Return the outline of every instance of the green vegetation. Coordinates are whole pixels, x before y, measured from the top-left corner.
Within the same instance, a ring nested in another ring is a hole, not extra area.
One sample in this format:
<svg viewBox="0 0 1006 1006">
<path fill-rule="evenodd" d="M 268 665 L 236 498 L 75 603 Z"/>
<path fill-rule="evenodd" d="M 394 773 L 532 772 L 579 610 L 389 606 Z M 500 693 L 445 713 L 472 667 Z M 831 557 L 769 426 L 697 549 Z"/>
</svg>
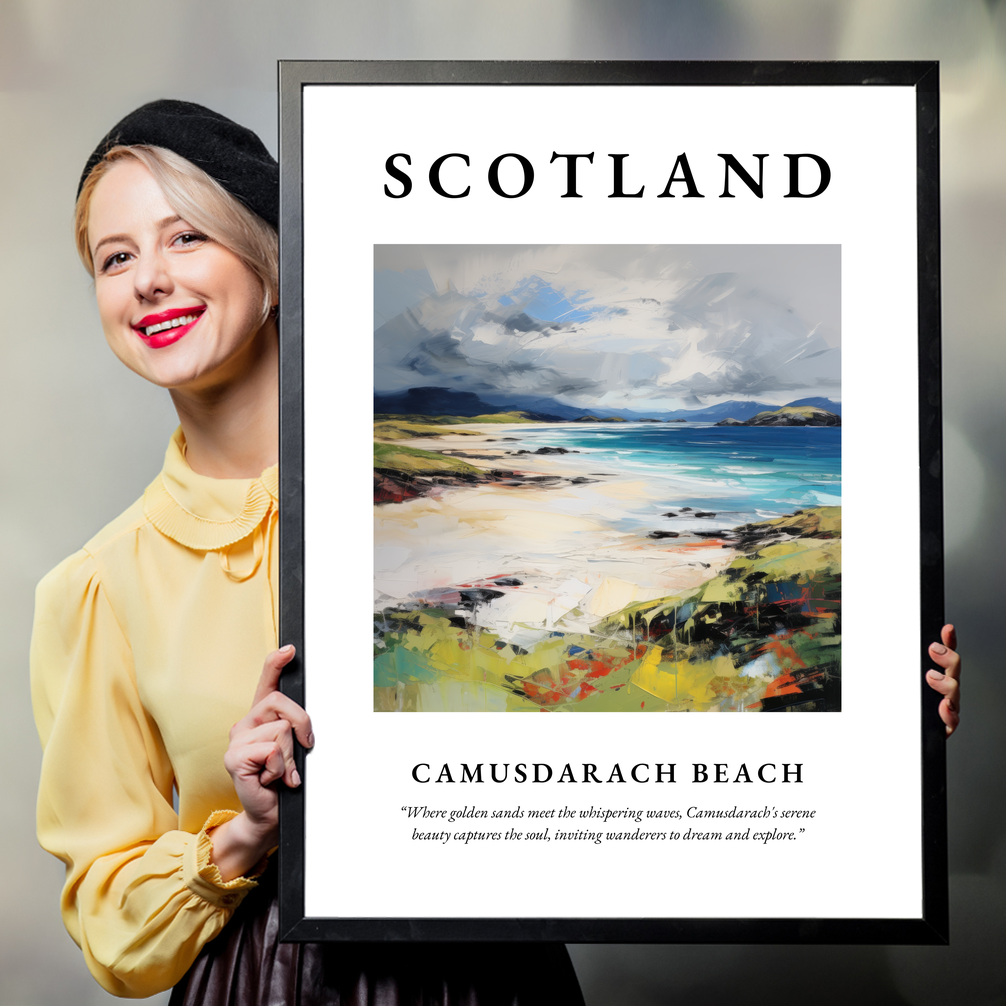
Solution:
<svg viewBox="0 0 1006 1006">
<path fill-rule="evenodd" d="M 526 412 L 513 411 L 509 412 L 482 415 L 470 417 L 456 416 L 431 416 L 416 414 L 387 414 L 383 413 L 374 415 L 375 425 L 388 422 L 403 426 L 413 424 L 432 428 L 436 426 L 451 426 L 478 423 L 482 424 L 489 423 L 497 424 L 510 423 L 534 423 L 540 421 L 530 417 Z"/>
<path fill-rule="evenodd" d="M 462 429 L 448 429 L 440 426 L 424 424 L 408 421 L 375 421 L 374 428 L 374 437 L 381 440 L 399 440 L 421 438 L 436 438 L 449 434 L 478 436 L 477 431 Z"/>
<path fill-rule="evenodd" d="M 841 508 L 821 507 L 737 528 L 738 553 L 727 568 L 695 589 L 653 601 L 632 605 L 610 616 L 589 633 L 552 631 L 527 650 L 461 618 L 456 606 L 388 609 L 375 615 L 375 709 L 478 709 L 599 711 L 836 710 L 840 708 Z"/>
<path fill-rule="evenodd" d="M 478 416 L 469 418 L 447 417 L 451 421 L 477 423 L 507 424 L 518 423 L 534 423 L 542 421 L 530 417 L 526 412 L 514 411 Z"/>
<path fill-rule="evenodd" d="M 481 475 L 480 469 L 460 459 L 433 452 L 425 451 L 397 444 L 385 444 L 374 441 L 374 467 L 389 470 L 411 473 L 430 471 L 445 471 Z"/>
<path fill-rule="evenodd" d="M 479 431 L 452 428 L 465 424 L 484 423 L 502 424 L 507 423 L 535 423 L 525 413 L 511 412 L 471 417 L 457 417 L 453 416 L 433 417 L 416 415 L 398 416 L 387 414 L 376 414 L 374 424 L 374 437 L 380 440 L 401 440 L 419 438 L 435 438 L 447 435 L 480 436 Z"/>
</svg>

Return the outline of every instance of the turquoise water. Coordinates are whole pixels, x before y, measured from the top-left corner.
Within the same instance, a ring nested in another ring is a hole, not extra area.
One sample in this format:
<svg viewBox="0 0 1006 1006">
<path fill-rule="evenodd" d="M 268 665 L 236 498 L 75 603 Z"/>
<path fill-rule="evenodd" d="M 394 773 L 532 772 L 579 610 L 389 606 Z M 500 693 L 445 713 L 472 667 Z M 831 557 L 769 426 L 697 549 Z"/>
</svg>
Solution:
<svg viewBox="0 0 1006 1006">
<path fill-rule="evenodd" d="M 661 506 L 716 512 L 718 525 L 729 526 L 812 506 L 841 505 L 841 428 L 827 427 L 720 427 L 704 424 L 633 424 L 579 424 L 545 425 L 508 430 L 521 443 L 507 444 L 508 448 L 534 450 L 544 445 L 581 453 L 561 457 L 561 463 L 588 477 L 597 474 L 635 477 L 647 483 L 649 500 L 640 500 L 637 517 L 650 516 Z"/>
</svg>

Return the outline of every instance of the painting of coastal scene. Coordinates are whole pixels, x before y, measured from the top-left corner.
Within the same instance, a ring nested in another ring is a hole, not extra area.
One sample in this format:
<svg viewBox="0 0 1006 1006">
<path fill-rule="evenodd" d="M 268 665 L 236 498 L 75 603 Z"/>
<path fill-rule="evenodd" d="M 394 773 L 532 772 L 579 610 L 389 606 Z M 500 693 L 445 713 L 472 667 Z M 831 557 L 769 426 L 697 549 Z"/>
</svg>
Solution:
<svg viewBox="0 0 1006 1006">
<path fill-rule="evenodd" d="M 835 712 L 841 709 L 841 394 L 840 249 L 837 245 L 375 246 L 374 279 L 374 710 L 411 712 Z"/>
</svg>

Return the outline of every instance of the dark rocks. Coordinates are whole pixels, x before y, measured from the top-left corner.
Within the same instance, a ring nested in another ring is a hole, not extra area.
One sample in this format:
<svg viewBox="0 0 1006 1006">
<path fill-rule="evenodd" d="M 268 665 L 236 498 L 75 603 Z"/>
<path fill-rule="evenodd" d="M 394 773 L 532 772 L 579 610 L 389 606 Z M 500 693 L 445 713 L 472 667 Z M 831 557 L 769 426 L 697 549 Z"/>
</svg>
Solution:
<svg viewBox="0 0 1006 1006">
<path fill-rule="evenodd" d="M 457 450 L 444 450 L 439 452 L 446 456 L 465 459 L 488 460 L 497 460 L 500 455 L 492 454 L 487 455 Z"/>
<path fill-rule="evenodd" d="M 422 490 L 414 485 L 415 480 L 403 473 L 394 473 L 378 470 L 374 470 L 374 503 L 399 502 L 422 495 Z"/>
<path fill-rule="evenodd" d="M 504 596 L 502 592 L 484 588 L 459 589 L 460 599 L 457 606 L 463 610 L 472 611 L 480 605 L 488 603 L 497 598 Z"/>
<path fill-rule="evenodd" d="M 508 488 L 530 485 L 548 487 L 591 484 L 599 480 L 583 476 L 571 477 L 562 475 L 542 474 L 495 468 L 475 471 L 448 471 L 437 469 L 410 471 L 387 468 L 374 468 L 374 504 L 398 503 L 421 496 L 434 494 L 441 488 L 494 484 Z M 504 460 L 500 455 L 482 455 L 457 451 L 441 451 L 441 455 L 462 458 L 475 458 L 493 461 Z M 556 454 L 580 452 L 559 448 L 545 448 L 544 453 Z M 511 455 L 532 453 L 526 450 L 505 453 Z"/>
<path fill-rule="evenodd" d="M 433 487 L 471 486 L 485 480 L 475 473 L 459 472 L 454 473 L 435 471 L 412 473 L 388 469 L 374 468 L 374 503 L 398 503 L 405 500 L 428 494 Z"/>
</svg>

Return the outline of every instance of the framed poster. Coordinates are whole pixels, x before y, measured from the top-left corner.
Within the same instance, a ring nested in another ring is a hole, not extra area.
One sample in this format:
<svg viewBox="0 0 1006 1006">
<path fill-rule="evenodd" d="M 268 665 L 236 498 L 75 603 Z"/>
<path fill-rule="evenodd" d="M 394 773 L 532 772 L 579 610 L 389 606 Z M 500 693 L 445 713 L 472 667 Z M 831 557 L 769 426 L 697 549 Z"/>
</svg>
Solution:
<svg viewBox="0 0 1006 1006">
<path fill-rule="evenodd" d="M 282 639 L 298 644 L 298 660 L 284 687 L 312 713 L 318 745 L 302 763 L 303 790 L 282 794 L 281 907 L 287 939 L 837 942 L 943 942 L 947 937 L 943 727 L 923 675 L 942 621 L 939 347 L 938 74 L 935 64 L 545 63 L 320 63 L 281 63 Z"/>
</svg>

